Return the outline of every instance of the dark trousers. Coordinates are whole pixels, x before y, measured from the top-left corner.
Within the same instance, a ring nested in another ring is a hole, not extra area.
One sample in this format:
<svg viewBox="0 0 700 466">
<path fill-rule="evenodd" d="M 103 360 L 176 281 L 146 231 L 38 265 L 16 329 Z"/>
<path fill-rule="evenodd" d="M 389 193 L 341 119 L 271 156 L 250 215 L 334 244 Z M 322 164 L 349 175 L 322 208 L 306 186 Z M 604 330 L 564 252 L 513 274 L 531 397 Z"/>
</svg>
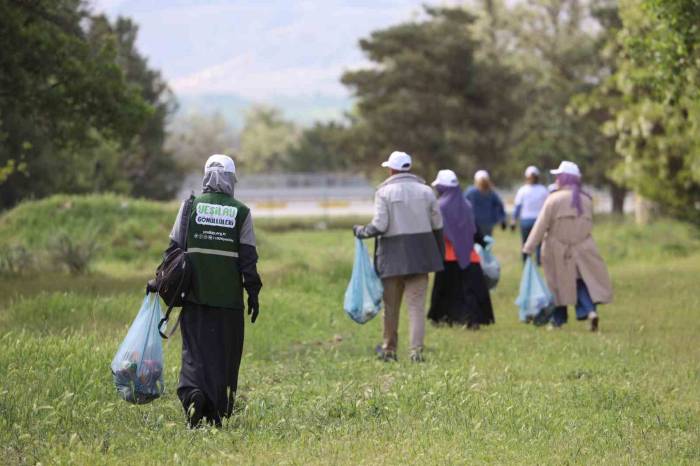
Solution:
<svg viewBox="0 0 700 466">
<path fill-rule="evenodd" d="M 578 278 L 577 283 L 577 302 L 575 308 L 577 320 L 587 320 L 589 312 L 596 311 L 597 307 L 595 303 L 592 300 L 584 281 Z M 560 326 L 568 321 L 568 313 L 567 306 L 557 306 L 554 310 L 551 321 L 556 326 Z"/>
<path fill-rule="evenodd" d="M 231 415 L 238 383 L 238 374 L 243 350 L 244 332 L 244 310 L 216 308 L 190 303 L 186 303 L 182 311 L 181 322 L 182 344 L 182 362 L 179 385 L 177 392 L 186 413 L 192 402 L 192 395 L 198 391 L 206 397 L 204 416 L 209 423 L 220 425 L 223 418 Z"/>
<path fill-rule="evenodd" d="M 520 228 L 522 244 L 524 245 L 528 238 L 530 233 L 534 226 L 536 219 L 520 219 Z M 536 251 L 536 257 L 537 265 L 541 265 L 541 255 L 540 251 L 541 247 L 538 244 Z M 525 262 L 527 255 L 522 253 L 523 262 Z"/>
<path fill-rule="evenodd" d="M 488 223 L 477 223 L 477 227 L 478 227 L 480 233 L 484 236 L 493 236 L 493 234 L 494 224 Z"/>
</svg>

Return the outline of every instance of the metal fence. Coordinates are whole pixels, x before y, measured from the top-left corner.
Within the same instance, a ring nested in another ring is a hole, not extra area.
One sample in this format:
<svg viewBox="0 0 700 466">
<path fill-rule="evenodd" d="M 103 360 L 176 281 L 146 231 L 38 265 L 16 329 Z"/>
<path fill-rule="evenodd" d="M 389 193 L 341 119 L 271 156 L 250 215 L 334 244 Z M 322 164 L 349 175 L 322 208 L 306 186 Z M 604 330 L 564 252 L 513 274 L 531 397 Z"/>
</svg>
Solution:
<svg viewBox="0 0 700 466">
<path fill-rule="evenodd" d="M 372 186 L 366 178 L 360 175 L 341 173 L 279 173 L 277 174 L 255 174 L 244 176 L 236 186 L 236 197 L 251 207 L 257 217 L 317 217 L 340 216 L 370 216 L 373 211 L 373 198 L 376 187 Z M 596 213 L 609 213 L 612 208 L 612 200 L 608 192 L 587 186 L 586 191 L 592 194 Z M 198 192 L 201 188 L 201 174 L 192 174 L 185 179 L 179 197 L 184 199 L 191 191 Z M 497 190 L 506 204 L 507 210 L 511 213 L 517 187 Z M 634 211 L 634 196 L 630 194 L 625 201 L 625 212 L 630 213 Z"/>
</svg>

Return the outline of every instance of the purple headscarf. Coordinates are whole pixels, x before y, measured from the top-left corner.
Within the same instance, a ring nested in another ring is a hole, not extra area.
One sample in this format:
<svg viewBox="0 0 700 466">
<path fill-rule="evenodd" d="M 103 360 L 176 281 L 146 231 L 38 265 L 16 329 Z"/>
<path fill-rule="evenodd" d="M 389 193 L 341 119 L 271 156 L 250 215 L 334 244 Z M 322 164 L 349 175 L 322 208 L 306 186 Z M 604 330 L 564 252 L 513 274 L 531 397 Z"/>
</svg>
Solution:
<svg viewBox="0 0 700 466">
<path fill-rule="evenodd" d="M 441 185 L 437 185 L 436 189 L 440 195 L 438 201 L 443 219 L 445 236 L 452 243 L 461 269 L 465 269 L 470 264 L 471 254 L 474 244 L 474 235 L 476 231 L 474 216 L 471 204 L 463 197 L 462 192 L 459 186 L 451 187 Z"/>
<path fill-rule="evenodd" d="M 581 182 L 581 177 L 574 175 L 565 173 L 557 175 L 557 183 L 560 188 L 567 187 L 571 187 L 572 191 L 572 207 L 576 208 L 579 216 L 583 213 L 583 210 L 581 200 L 581 194 L 588 194 L 582 191 Z"/>
</svg>

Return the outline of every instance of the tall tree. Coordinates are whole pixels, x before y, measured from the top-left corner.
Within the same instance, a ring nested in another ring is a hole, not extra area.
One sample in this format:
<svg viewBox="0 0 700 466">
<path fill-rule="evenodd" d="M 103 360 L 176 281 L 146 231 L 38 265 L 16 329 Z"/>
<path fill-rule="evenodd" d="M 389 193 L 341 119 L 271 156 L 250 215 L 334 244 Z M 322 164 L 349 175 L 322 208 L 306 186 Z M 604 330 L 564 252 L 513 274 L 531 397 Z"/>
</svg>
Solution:
<svg viewBox="0 0 700 466">
<path fill-rule="evenodd" d="M 426 19 L 402 24 L 372 33 L 370 38 L 361 40 L 359 45 L 375 66 L 345 73 L 341 81 L 353 90 L 358 99 L 356 124 L 352 126 L 356 140 L 361 141 L 358 157 L 366 166 L 373 167 L 393 150 L 400 149 L 416 155 L 416 166 L 428 175 L 440 168 L 450 167 L 464 174 L 482 166 L 497 172 L 502 171 L 509 152 L 509 131 L 519 112 L 519 107 L 512 94 L 520 79 L 511 69 L 497 62 L 477 59 L 475 52 L 479 46 L 473 32 L 475 17 L 462 8 L 437 8 L 425 7 Z"/>
<path fill-rule="evenodd" d="M 240 137 L 240 150 L 239 157 L 243 166 L 248 172 L 281 171 L 289 164 L 289 154 L 298 137 L 299 131 L 291 121 L 286 120 L 278 109 L 261 105 L 257 105 L 248 110 L 243 128 Z"/>
<path fill-rule="evenodd" d="M 615 136 L 602 131 L 606 123 L 611 117 L 611 109 L 590 96 L 598 93 L 602 86 L 616 70 L 616 63 L 619 47 L 615 47 L 615 39 L 622 26 L 616 0 L 597 0 L 592 2 L 590 11 L 592 17 L 600 28 L 594 38 L 594 55 L 591 59 L 591 74 L 585 77 L 586 82 L 585 91 L 572 97 L 569 108 L 572 115 L 585 121 L 591 122 L 598 127 L 598 132 L 592 140 L 597 146 L 593 172 L 596 176 L 596 181 L 607 185 L 610 190 L 613 213 L 623 214 L 624 210 L 624 203 L 628 191 L 625 185 L 616 174 L 616 168 L 620 162 L 620 157 L 615 148 L 616 140 Z M 606 99 L 618 100 L 620 95 L 617 91 L 612 91 L 607 95 Z"/>
<path fill-rule="evenodd" d="M 530 163 L 547 166 L 555 166 L 563 159 L 575 161 L 581 165 L 588 182 L 611 185 L 610 168 L 616 158 L 613 144 L 599 132 L 600 122 L 593 114 L 575 113 L 570 104 L 575 96 L 588 90 L 608 72 L 598 58 L 599 51 L 597 39 L 592 27 L 595 22 L 589 3 L 581 0 L 531 0 L 513 7 L 508 25 L 516 36 L 514 54 L 519 58 L 520 70 L 526 77 L 519 93 L 520 98 L 527 102 L 527 109 L 516 130 L 518 142 L 515 153 L 523 165 Z"/>
<path fill-rule="evenodd" d="M 67 175 L 94 163 L 73 157 L 76 151 L 96 146 L 96 132 L 109 140 L 129 141 L 148 117 L 150 109 L 137 90 L 127 84 L 120 66 L 116 62 L 116 49 L 110 43 L 92 44 L 87 40 L 84 25 L 92 20 L 84 2 L 77 0 L 36 0 L 31 2 L 6 0 L 0 3 L 0 41 L 3 51 L 0 55 L 0 206 L 7 207 L 28 196 L 43 196 L 59 190 L 71 191 L 73 180 Z"/>
<path fill-rule="evenodd" d="M 351 164 L 353 156 L 353 142 L 351 138 L 351 132 L 345 125 L 335 122 L 317 123 L 311 127 L 304 129 L 298 141 L 290 150 L 286 169 L 297 172 L 332 172 L 351 168 Z"/>
<path fill-rule="evenodd" d="M 618 50 L 615 73 L 596 90 L 594 103 L 609 110 L 612 116 L 605 126 L 606 133 L 616 138 L 616 147 L 622 161 L 618 171 L 619 179 L 645 197 L 655 201 L 668 213 L 700 224 L 700 26 L 700 10 L 696 0 L 621 0 L 620 10 L 623 26 L 615 37 L 614 45 Z"/>
<path fill-rule="evenodd" d="M 166 143 L 166 150 L 172 153 L 175 160 L 182 170 L 189 173 L 202 170 L 204 164 L 209 156 L 216 153 L 220 153 L 232 155 L 238 152 L 240 144 L 238 134 L 220 113 L 206 114 L 193 113 L 189 115 L 178 117 L 171 126 Z"/>
<path fill-rule="evenodd" d="M 176 109 L 175 98 L 159 71 L 149 67 L 146 58 L 140 54 L 136 46 L 138 26 L 128 18 L 118 17 L 113 25 L 105 16 L 97 16 L 91 21 L 88 33 L 88 38 L 95 48 L 105 43 L 113 43 L 116 48 L 116 61 L 123 71 L 126 80 L 132 89 L 137 90 L 142 99 L 149 105 L 150 111 L 147 118 L 130 141 L 124 145 L 122 167 L 131 184 L 131 195 L 160 199 L 170 199 L 180 186 L 179 167 L 174 162 L 172 154 L 165 149 L 166 127 L 169 119 Z"/>
</svg>

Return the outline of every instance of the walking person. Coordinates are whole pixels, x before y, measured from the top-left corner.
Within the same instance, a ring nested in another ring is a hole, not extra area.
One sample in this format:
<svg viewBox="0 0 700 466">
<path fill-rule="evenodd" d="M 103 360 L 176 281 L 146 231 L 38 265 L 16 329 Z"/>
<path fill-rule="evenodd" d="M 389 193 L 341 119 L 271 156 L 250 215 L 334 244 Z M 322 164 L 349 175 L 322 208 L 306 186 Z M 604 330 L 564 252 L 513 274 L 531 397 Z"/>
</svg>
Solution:
<svg viewBox="0 0 700 466">
<path fill-rule="evenodd" d="M 519 188 L 516 194 L 514 211 L 511 226 L 514 230 L 517 223 L 519 220 L 520 226 L 522 244 L 525 244 L 539 214 L 550 191 L 539 182 L 540 173 L 538 168 L 534 166 L 528 166 L 525 172 L 525 176 L 526 184 Z M 541 265 L 541 256 L 540 247 L 538 246 L 536 252 L 537 265 Z M 523 253 L 523 263 L 526 259 L 527 255 Z"/>
<path fill-rule="evenodd" d="M 390 175 L 379 187 L 375 195 L 375 211 L 372 221 L 366 226 L 357 225 L 352 228 L 357 238 L 378 237 L 375 266 L 384 288 L 384 336 L 380 356 L 385 361 L 397 360 L 399 313 L 403 297 L 407 302 L 410 326 L 410 359 L 416 363 L 424 360 L 423 354 L 425 323 L 425 300 L 428 283 L 428 273 L 443 269 L 442 254 L 443 247 L 442 232 L 443 223 L 439 207 L 433 191 L 422 179 L 411 173 L 412 161 L 410 156 L 403 152 L 393 152 L 382 166 L 389 169 Z"/>
<path fill-rule="evenodd" d="M 506 228 L 506 215 L 504 205 L 501 198 L 494 190 L 489 173 L 485 170 L 478 170 L 474 176 L 474 186 L 469 187 L 464 194 L 471 204 L 474 211 L 476 224 L 483 235 L 492 236 L 494 226 L 500 224 L 503 230 Z"/>
<path fill-rule="evenodd" d="M 236 392 L 244 338 L 244 289 L 248 296 L 248 312 L 254 324 L 259 312 L 258 296 L 262 285 L 256 266 L 258 258 L 252 217 L 249 208 L 234 198 L 234 186 L 237 180 L 235 165 L 230 157 L 218 154 L 210 157 L 205 164 L 202 193 L 194 198 L 185 238 L 182 226 L 182 205 L 170 235 L 171 247 L 178 246 L 186 250 L 192 266 L 192 283 L 181 312 L 182 362 L 177 393 L 186 414 L 190 427 L 196 427 L 204 420 L 211 424 L 221 425 L 222 419 L 231 415 Z"/>
<path fill-rule="evenodd" d="M 443 220 L 444 241 L 445 245 L 444 270 L 436 272 L 428 318 L 437 323 L 465 325 L 470 329 L 477 330 L 484 324 L 491 324 L 495 322 L 489 291 L 480 263 L 480 257 L 474 249 L 475 240 L 485 246 L 482 236 L 476 226 L 471 205 L 462 195 L 457 176 L 452 170 L 440 170 L 435 181 L 432 183 L 439 195 L 438 201 Z"/>
<path fill-rule="evenodd" d="M 538 245 L 542 242 L 542 259 L 546 282 L 554 296 L 555 308 L 551 321 L 552 327 L 560 327 L 567 322 L 567 305 L 575 305 L 577 320 L 588 320 L 592 331 L 597 331 L 599 322 L 597 305 L 612 302 L 612 287 L 606 266 L 599 253 L 591 234 L 593 226 L 593 206 L 591 197 L 582 190 L 580 168 L 574 163 L 564 160 L 557 169 L 550 172 L 556 176 L 557 190 L 548 196 L 531 232 L 523 248 L 523 253 L 532 254 Z"/>
</svg>

